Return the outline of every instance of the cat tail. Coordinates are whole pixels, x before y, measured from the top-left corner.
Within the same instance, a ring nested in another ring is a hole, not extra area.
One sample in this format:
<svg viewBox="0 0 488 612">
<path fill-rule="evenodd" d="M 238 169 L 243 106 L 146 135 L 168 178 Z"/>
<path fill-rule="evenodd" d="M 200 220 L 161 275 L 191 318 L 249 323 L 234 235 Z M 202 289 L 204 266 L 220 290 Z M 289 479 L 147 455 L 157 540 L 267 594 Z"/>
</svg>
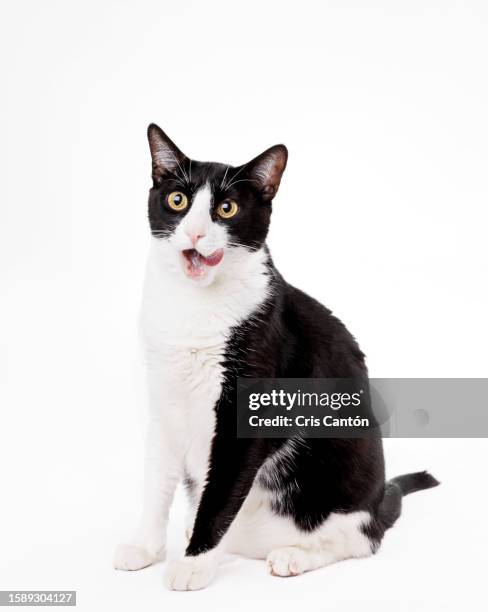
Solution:
<svg viewBox="0 0 488 612">
<path fill-rule="evenodd" d="M 402 504 L 402 497 L 414 492 L 438 486 L 441 483 L 426 471 L 398 476 L 386 482 L 384 495 L 378 509 L 378 519 L 382 524 L 384 529 L 391 528 L 401 514 Z"/>
</svg>

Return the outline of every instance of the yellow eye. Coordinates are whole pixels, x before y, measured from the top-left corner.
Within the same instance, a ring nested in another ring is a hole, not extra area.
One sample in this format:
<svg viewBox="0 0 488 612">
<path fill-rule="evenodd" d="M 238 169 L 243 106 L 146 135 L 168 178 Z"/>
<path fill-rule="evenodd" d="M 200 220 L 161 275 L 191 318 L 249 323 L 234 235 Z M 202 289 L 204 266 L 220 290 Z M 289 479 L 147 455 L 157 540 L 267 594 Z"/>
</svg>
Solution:
<svg viewBox="0 0 488 612">
<path fill-rule="evenodd" d="M 186 195 L 181 192 L 176 191 L 169 194 L 167 198 L 167 201 L 170 208 L 176 211 L 182 211 L 187 208 L 188 204 L 188 199 Z"/>
<path fill-rule="evenodd" d="M 227 199 L 220 204 L 217 209 L 217 213 L 221 218 L 225 219 L 229 219 L 235 216 L 238 212 L 239 208 L 237 204 L 234 200 Z"/>
</svg>

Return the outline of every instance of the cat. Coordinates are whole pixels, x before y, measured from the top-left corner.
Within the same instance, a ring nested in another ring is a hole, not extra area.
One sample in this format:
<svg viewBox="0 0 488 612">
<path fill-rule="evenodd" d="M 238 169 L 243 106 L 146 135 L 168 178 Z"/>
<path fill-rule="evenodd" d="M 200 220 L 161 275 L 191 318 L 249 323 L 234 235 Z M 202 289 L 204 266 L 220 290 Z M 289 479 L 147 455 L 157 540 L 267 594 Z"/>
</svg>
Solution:
<svg viewBox="0 0 488 612">
<path fill-rule="evenodd" d="M 427 471 L 397 477 L 385 483 L 382 443 L 379 436 L 351 439 L 246 439 L 236 437 L 236 377 L 270 378 L 366 377 L 365 357 L 347 329 L 331 312 L 312 298 L 287 283 L 274 266 L 266 242 L 273 202 L 289 157 L 285 145 L 273 146 L 243 166 L 198 162 L 185 156 L 157 125 L 151 124 L 148 129 L 153 181 L 149 196 L 149 219 L 152 236 L 145 281 L 141 323 L 147 369 L 150 411 L 147 441 L 144 505 L 140 526 L 132 540 L 116 549 L 114 564 L 117 569 L 137 570 L 164 559 L 168 514 L 176 486 L 182 481 L 186 487 L 191 507 L 187 530 L 189 541 L 184 558 L 167 563 L 165 581 L 170 590 L 194 590 L 206 587 L 215 575 L 221 554 L 228 552 L 265 560 L 271 575 L 294 576 L 347 558 L 368 556 L 377 550 L 384 534 L 400 514 L 402 496 L 439 484 Z"/>
</svg>

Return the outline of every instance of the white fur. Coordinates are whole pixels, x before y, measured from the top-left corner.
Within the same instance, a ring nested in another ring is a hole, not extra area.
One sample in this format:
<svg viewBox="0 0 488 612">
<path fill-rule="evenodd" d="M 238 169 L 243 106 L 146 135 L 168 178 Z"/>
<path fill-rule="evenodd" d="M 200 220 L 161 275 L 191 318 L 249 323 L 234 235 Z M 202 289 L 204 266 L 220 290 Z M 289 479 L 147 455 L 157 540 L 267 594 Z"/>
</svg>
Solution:
<svg viewBox="0 0 488 612">
<path fill-rule="evenodd" d="M 217 248 L 225 246 L 226 242 L 226 232 L 224 226 L 212 222 L 210 214 L 210 209 L 212 202 L 212 195 L 210 187 L 206 183 L 195 195 L 190 209 L 178 226 L 174 234 L 170 239 L 172 244 L 178 249 L 192 248 L 194 244 L 192 237 L 202 236 L 198 242 L 198 249 L 204 255 L 208 255 Z"/>
<path fill-rule="evenodd" d="M 181 252 L 186 249 L 197 248 L 202 255 L 207 256 L 219 249 L 226 249 L 229 245 L 228 235 L 225 226 L 211 221 L 210 208 L 212 204 L 212 195 L 210 187 L 206 183 L 195 195 L 190 210 L 184 217 L 168 240 L 160 242 L 161 256 L 165 257 L 167 266 L 178 271 L 182 269 L 183 263 Z M 221 264 L 215 267 L 208 267 L 204 275 L 196 279 L 187 279 L 192 287 L 211 285 L 219 275 L 221 281 L 225 281 L 235 266 L 239 267 L 238 254 L 229 249 Z M 245 249 L 238 249 L 239 253 Z"/>
<path fill-rule="evenodd" d="M 114 561 L 115 568 L 129 570 L 140 569 L 164 557 L 167 519 L 176 486 L 186 474 L 195 482 L 197 499 L 203 490 L 207 473 L 210 445 L 215 429 L 215 405 L 220 395 L 223 376 L 221 361 L 231 329 L 259 310 L 269 292 L 265 250 L 254 252 L 230 245 L 223 224 L 213 223 L 209 212 L 213 200 L 207 185 L 195 195 L 191 209 L 169 238 L 152 240 L 147 266 L 141 317 L 141 325 L 148 380 L 150 417 L 147 437 L 144 506 L 140 525 L 132 540 L 117 549 Z M 305 535 L 298 531 L 291 520 L 276 516 L 271 512 L 269 495 L 256 483 L 227 534 L 217 548 L 210 552 L 168 564 L 166 586 L 176 590 L 191 590 L 205 587 L 213 576 L 221 553 L 226 550 L 257 558 L 268 558 L 269 570 L 278 575 L 292 575 L 345 557 L 367 555 L 369 543 L 359 530 L 360 524 L 368 519 L 366 513 L 332 516 L 319 530 Z M 225 254 L 220 264 L 210 269 L 203 282 L 188 279 L 183 272 L 181 250 L 195 247 L 205 256 L 222 247 Z M 291 443 L 274 461 L 292 460 L 294 449 Z M 272 477 L 273 459 L 262 468 L 261 477 Z"/>
<path fill-rule="evenodd" d="M 346 514 L 332 513 L 320 527 L 310 532 L 304 532 L 297 529 L 292 519 L 276 515 L 270 508 L 272 499 L 267 491 L 255 483 L 227 535 L 226 548 L 230 552 L 258 559 L 274 559 L 275 551 L 293 547 L 305 552 L 309 557 L 307 564 L 318 563 L 317 567 L 347 558 L 369 556 L 372 552 L 370 541 L 362 532 L 361 527 L 370 521 L 370 513 L 363 511 Z M 308 566 L 303 572 L 313 568 Z"/>
</svg>

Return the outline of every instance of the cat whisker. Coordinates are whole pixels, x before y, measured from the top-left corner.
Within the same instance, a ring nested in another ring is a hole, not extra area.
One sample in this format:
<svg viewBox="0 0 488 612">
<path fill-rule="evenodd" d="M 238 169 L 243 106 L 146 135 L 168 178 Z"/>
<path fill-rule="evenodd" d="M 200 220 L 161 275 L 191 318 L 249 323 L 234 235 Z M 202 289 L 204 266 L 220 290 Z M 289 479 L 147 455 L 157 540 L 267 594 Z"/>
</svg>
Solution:
<svg viewBox="0 0 488 612">
<path fill-rule="evenodd" d="M 226 189 L 229 189 L 236 184 L 240 182 L 257 182 L 256 180 L 252 179 L 240 179 L 236 181 L 232 181 L 231 183 L 226 186 Z"/>
<path fill-rule="evenodd" d="M 171 181 L 181 185 L 182 187 L 186 187 L 186 184 L 175 174 L 171 172 L 176 178 L 160 179 L 159 183 Z"/>
<path fill-rule="evenodd" d="M 186 172 L 172 151 L 169 151 L 169 152 L 173 159 L 175 161 L 183 176 L 183 182 L 189 183 L 188 174 L 187 176 Z"/>
<path fill-rule="evenodd" d="M 220 189 L 223 189 L 223 187 L 225 183 L 226 178 L 229 168 L 229 166 L 227 166 L 227 167 L 224 174 L 223 178 L 220 185 Z"/>
<path fill-rule="evenodd" d="M 241 171 L 245 169 L 248 164 L 244 164 L 242 167 L 237 170 L 237 171 L 223 188 L 224 190 L 228 188 L 229 183 L 233 182 L 240 173 Z"/>
</svg>

